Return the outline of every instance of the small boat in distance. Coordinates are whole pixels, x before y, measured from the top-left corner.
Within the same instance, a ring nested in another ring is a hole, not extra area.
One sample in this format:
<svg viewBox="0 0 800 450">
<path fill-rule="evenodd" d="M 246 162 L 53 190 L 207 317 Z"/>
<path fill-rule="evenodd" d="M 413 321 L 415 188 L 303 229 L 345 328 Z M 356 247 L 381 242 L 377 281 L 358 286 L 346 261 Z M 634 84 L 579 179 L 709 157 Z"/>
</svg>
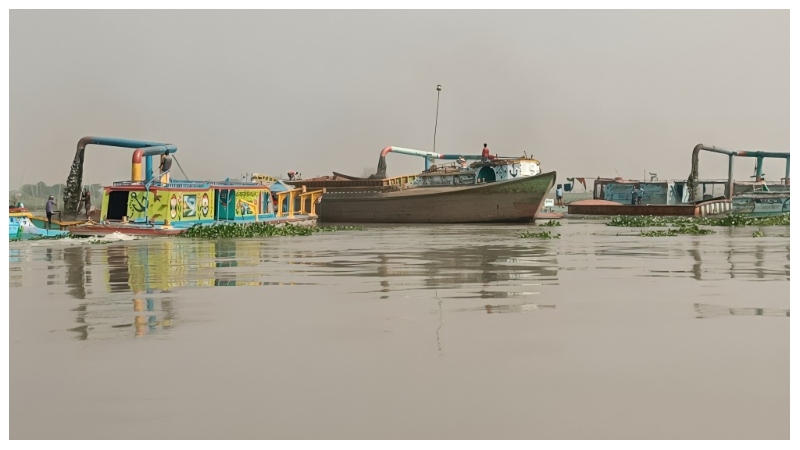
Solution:
<svg viewBox="0 0 800 450">
<path fill-rule="evenodd" d="M 287 184 L 308 189 L 325 189 L 324 201 L 319 205 L 320 222 L 345 223 L 518 223 L 532 222 L 556 179 L 556 172 L 541 173 L 539 160 L 528 157 L 491 157 L 487 159 L 474 155 L 442 154 L 398 147 L 386 147 L 381 152 L 376 174 L 366 178 L 353 177 L 334 172 L 334 176 L 297 180 L 287 180 Z M 390 152 L 425 157 L 426 169 L 418 175 L 386 177 L 386 157 Z M 438 160 L 456 160 L 456 163 L 430 164 Z M 467 159 L 478 160 L 467 165 Z"/>
</svg>

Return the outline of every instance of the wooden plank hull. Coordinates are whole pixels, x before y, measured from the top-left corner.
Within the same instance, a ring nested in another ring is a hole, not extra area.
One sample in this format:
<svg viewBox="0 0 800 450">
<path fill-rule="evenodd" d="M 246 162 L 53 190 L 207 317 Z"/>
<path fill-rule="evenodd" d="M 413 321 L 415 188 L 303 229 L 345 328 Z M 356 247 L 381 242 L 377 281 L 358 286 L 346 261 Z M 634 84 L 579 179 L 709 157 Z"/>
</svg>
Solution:
<svg viewBox="0 0 800 450">
<path fill-rule="evenodd" d="M 411 188 L 390 192 L 377 191 L 373 193 L 361 190 L 348 192 L 344 189 L 326 193 L 317 209 L 320 222 L 337 223 L 522 223 L 533 221 L 542 204 L 545 197 L 555 183 L 556 171 L 507 181 L 460 187 Z"/>
</svg>

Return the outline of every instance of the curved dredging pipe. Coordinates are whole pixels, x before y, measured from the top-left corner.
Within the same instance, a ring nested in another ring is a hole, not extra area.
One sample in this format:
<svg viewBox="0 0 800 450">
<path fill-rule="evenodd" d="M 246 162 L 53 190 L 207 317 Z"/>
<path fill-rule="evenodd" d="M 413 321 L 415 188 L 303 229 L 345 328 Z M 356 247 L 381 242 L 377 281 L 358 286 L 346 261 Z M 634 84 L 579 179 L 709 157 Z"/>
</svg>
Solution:
<svg viewBox="0 0 800 450">
<path fill-rule="evenodd" d="M 692 166 L 690 175 L 687 181 L 692 200 L 696 199 L 699 165 L 699 151 L 706 151 L 724 154 L 729 156 L 727 189 L 726 198 L 731 199 L 734 193 L 733 166 L 734 157 L 752 157 L 757 159 L 755 181 L 760 182 L 763 178 L 763 158 L 780 158 L 786 160 L 785 175 L 785 183 L 788 187 L 790 183 L 790 154 L 786 152 L 743 151 L 738 151 L 697 144 L 694 148 L 692 154 Z"/>
<path fill-rule="evenodd" d="M 381 179 L 386 178 L 386 171 L 387 167 L 386 160 L 386 155 L 391 152 L 415 156 L 419 156 L 425 158 L 425 170 L 430 169 L 430 162 L 435 159 L 450 160 L 454 160 L 460 158 L 477 160 L 481 159 L 481 155 L 468 155 L 446 154 L 437 153 L 405 148 L 391 146 L 383 149 L 380 154 L 378 165 L 376 173 L 370 176 L 369 178 L 377 178 Z"/>
<path fill-rule="evenodd" d="M 132 161 L 132 182 L 149 182 L 153 179 L 152 156 L 169 154 L 177 151 L 177 147 L 173 145 L 155 142 L 125 139 L 87 136 L 79 140 L 75 156 L 63 195 L 65 212 L 77 215 L 81 197 L 82 177 L 85 148 L 89 145 L 101 145 L 135 149 Z M 141 157 L 146 157 L 145 164 L 146 168 L 144 177 L 142 177 L 141 164 Z"/>
</svg>

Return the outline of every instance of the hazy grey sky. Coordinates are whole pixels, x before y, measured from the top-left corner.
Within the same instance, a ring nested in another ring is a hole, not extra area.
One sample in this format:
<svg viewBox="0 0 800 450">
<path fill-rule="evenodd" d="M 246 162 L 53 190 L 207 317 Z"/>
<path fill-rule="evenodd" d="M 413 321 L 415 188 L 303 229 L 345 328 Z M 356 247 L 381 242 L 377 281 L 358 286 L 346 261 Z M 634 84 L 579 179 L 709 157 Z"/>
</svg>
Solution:
<svg viewBox="0 0 800 450">
<path fill-rule="evenodd" d="M 540 160 L 545 170 L 558 170 L 560 183 L 567 177 L 621 176 L 640 179 L 645 169 L 664 178 L 685 178 L 689 174 L 691 149 L 698 143 L 745 150 L 789 151 L 789 11 L 781 11 L 259 11 L 10 11 L 10 188 L 25 182 L 65 182 L 78 139 L 93 135 L 176 143 L 178 160 L 191 178 L 218 179 L 251 171 L 279 175 L 293 169 L 307 176 L 344 172 L 360 176 L 366 167 L 374 171 L 381 148 L 391 145 L 428 150 L 432 149 L 437 84 L 443 84 L 436 147 L 444 153 L 479 153 L 485 141 L 496 154 L 519 155 L 524 151 Z M 91 184 L 130 178 L 130 150 L 92 146 L 87 149 L 84 181 Z M 418 172 L 424 165 L 420 158 L 391 154 L 388 161 L 390 175 Z M 725 177 L 726 157 L 710 154 L 701 156 L 701 176 Z M 750 160 L 737 160 L 737 179 L 753 174 Z M 783 167 L 778 161 L 765 164 L 768 178 L 782 177 Z"/>
</svg>

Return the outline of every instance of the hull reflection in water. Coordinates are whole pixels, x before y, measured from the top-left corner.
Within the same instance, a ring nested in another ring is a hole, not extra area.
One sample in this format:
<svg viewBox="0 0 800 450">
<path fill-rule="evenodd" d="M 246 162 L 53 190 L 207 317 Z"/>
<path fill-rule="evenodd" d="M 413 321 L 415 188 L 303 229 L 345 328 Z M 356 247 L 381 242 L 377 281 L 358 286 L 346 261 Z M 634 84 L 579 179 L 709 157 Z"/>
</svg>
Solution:
<svg viewBox="0 0 800 450">
<path fill-rule="evenodd" d="M 532 303 L 523 303 L 521 304 L 504 304 L 492 305 L 488 304 L 481 307 L 465 308 L 448 310 L 448 312 L 485 312 L 488 314 L 513 313 L 521 313 L 546 309 L 555 309 L 557 305 L 543 305 Z"/>
<path fill-rule="evenodd" d="M 260 281 L 266 274 L 254 270 L 250 273 L 230 272 L 229 268 L 257 267 L 262 263 L 261 248 L 259 242 L 249 241 L 194 242 L 165 240 L 154 242 L 94 247 L 82 245 L 56 249 L 56 257 L 48 248 L 48 260 L 63 260 L 67 271 L 66 282 L 69 296 L 84 301 L 92 292 L 92 254 L 100 258 L 99 270 L 105 269 L 105 289 L 112 294 L 128 292 L 133 293 L 133 299 L 106 299 L 84 302 L 72 311 L 79 313 L 76 319 L 78 325 L 68 330 L 78 334 L 77 339 L 112 339 L 128 336 L 139 337 L 168 330 L 178 323 L 173 298 L 154 298 L 169 293 L 176 288 L 247 286 L 290 286 L 308 283 Z"/>
<path fill-rule="evenodd" d="M 174 313 L 171 299 L 161 299 L 158 303 L 160 307 L 156 308 L 156 300 L 152 298 L 134 298 L 132 308 L 134 314 L 132 319 L 124 318 L 123 309 L 130 312 L 128 301 L 101 304 L 97 303 L 84 303 L 74 309 L 78 314 L 76 321 L 79 325 L 68 330 L 77 333 L 76 338 L 80 340 L 92 339 L 97 340 L 125 338 L 130 336 L 139 337 L 149 334 L 154 334 L 172 327 L 176 317 Z"/>
<path fill-rule="evenodd" d="M 759 316 L 782 317 L 790 317 L 790 309 L 747 308 L 732 308 L 724 306 L 695 303 L 694 308 L 698 319 L 715 317 L 738 316 Z"/>
<path fill-rule="evenodd" d="M 539 294 L 542 286 L 558 284 L 558 264 L 555 248 L 547 245 L 503 246 L 486 244 L 377 253 L 367 259 L 361 254 L 338 250 L 296 249 L 292 246 L 274 246 L 262 240 L 223 240 L 213 241 L 159 240 L 155 241 L 92 246 L 82 245 L 48 249 L 48 261 L 63 261 L 66 268 L 67 295 L 83 301 L 77 309 L 77 326 L 70 328 L 81 339 L 106 339 L 124 336 L 143 336 L 166 331 L 180 324 L 177 301 L 172 293 L 174 289 L 216 287 L 313 285 L 309 277 L 328 277 L 332 274 L 371 278 L 365 285 L 374 284 L 378 289 L 356 290 L 352 293 L 380 293 L 383 300 L 395 293 L 400 300 L 413 290 L 437 290 L 436 297 L 458 303 L 451 305 L 495 313 L 523 312 L 552 306 L 530 304 L 469 305 L 469 299 L 519 299 Z M 109 292 L 111 297 L 90 300 L 94 295 Z M 106 281 L 102 287 L 92 281 Z M 133 294 L 126 298 L 118 296 L 125 293 Z"/>
</svg>

